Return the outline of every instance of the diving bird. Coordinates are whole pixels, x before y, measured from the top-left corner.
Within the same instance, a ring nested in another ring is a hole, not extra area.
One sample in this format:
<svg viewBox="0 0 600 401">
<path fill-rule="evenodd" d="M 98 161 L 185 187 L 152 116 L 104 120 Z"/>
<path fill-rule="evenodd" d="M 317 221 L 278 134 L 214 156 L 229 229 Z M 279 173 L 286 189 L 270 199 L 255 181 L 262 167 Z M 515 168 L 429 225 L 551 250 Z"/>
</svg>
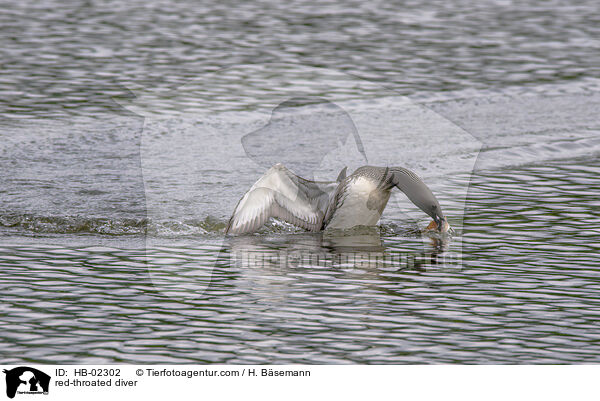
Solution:
<svg viewBox="0 0 600 401">
<path fill-rule="evenodd" d="M 347 229 L 357 226 L 373 226 L 377 224 L 394 188 L 398 188 L 418 207 L 434 220 L 429 227 L 442 232 L 448 230 L 449 226 L 438 201 L 426 184 L 413 172 L 403 167 L 384 167 L 364 166 L 357 169 L 350 175 L 346 177 L 346 167 L 341 171 L 336 181 L 310 181 L 296 175 L 281 164 L 276 164 L 267 171 L 244 195 L 238 203 L 230 219 L 225 232 L 231 234 L 242 234 L 255 232 L 273 217 L 309 231 L 318 231 L 330 229 Z"/>
</svg>

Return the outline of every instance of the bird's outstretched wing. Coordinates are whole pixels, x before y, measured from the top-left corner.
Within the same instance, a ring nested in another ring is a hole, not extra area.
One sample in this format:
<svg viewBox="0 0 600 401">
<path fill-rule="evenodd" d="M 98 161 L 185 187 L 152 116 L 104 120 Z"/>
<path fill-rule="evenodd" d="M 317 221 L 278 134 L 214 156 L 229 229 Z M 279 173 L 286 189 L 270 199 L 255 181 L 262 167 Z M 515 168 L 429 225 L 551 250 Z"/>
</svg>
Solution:
<svg viewBox="0 0 600 401">
<path fill-rule="evenodd" d="M 277 218 L 310 231 L 317 231 L 321 229 L 324 215 L 329 201 L 329 193 L 334 190 L 338 183 L 322 182 L 314 182 L 298 177 L 281 164 L 276 164 L 261 177 L 239 201 L 227 226 L 226 233 L 239 234 L 254 232 L 268 221 L 272 217 Z"/>
</svg>

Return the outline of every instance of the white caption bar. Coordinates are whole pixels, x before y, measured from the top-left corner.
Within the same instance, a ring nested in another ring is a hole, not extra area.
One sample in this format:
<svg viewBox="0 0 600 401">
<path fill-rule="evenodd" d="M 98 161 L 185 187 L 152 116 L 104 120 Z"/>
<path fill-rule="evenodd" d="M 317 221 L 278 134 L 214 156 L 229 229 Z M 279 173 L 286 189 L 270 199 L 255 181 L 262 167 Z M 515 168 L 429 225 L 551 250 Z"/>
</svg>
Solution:
<svg viewBox="0 0 600 401">
<path fill-rule="evenodd" d="M 261 366 L 199 365 L 15 365 L 3 366 L 5 378 L 3 391 L 8 399 L 45 401 L 56 400 L 104 400 L 108 397 L 112 400 L 129 400 L 133 398 L 144 400 L 181 399 L 236 399 L 285 400 L 329 399 L 360 400 L 395 397 L 421 400 L 432 399 L 482 400 L 531 399 L 559 400 L 598 397 L 596 380 L 600 375 L 600 366 L 587 365 L 567 366 L 379 366 L 322 366 L 300 365 Z"/>
</svg>

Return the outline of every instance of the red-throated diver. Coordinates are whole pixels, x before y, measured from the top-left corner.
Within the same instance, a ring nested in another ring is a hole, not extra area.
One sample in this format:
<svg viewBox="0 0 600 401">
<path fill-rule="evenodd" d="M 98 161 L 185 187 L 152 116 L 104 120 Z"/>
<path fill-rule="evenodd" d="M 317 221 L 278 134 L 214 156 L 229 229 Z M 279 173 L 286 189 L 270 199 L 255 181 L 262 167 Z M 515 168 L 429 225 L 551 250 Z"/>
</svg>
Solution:
<svg viewBox="0 0 600 401">
<path fill-rule="evenodd" d="M 418 207 L 431 217 L 439 231 L 447 231 L 449 227 L 438 201 L 431 191 L 415 173 L 402 167 L 385 167 L 363 166 L 347 177 L 345 168 L 340 174 L 336 182 L 319 182 L 306 180 L 294 174 L 281 164 L 276 164 L 261 177 L 239 201 L 227 226 L 226 233 L 237 234 L 250 233 L 257 230 L 273 217 L 310 231 L 318 231 L 326 229 L 346 229 L 361 225 L 366 226 L 376 225 L 389 199 L 393 187 L 400 189 Z"/>
</svg>

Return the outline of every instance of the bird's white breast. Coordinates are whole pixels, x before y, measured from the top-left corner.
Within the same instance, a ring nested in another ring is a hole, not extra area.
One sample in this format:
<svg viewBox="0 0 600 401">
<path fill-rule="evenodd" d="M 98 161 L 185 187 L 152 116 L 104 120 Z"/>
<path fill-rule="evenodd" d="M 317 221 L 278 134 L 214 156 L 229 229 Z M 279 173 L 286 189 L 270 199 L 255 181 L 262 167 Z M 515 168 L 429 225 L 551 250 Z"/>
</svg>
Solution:
<svg viewBox="0 0 600 401">
<path fill-rule="evenodd" d="M 387 202 L 390 196 L 389 191 L 381 191 L 373 181 L 363 177 L 359 177 L 346 186 L 343 202 L 336 210 L 326 228 L 341 229 L 345 229 L 360 225 L 369 226 L 375 226 L 381 217 L 381 211 Z"/>
</svg>

